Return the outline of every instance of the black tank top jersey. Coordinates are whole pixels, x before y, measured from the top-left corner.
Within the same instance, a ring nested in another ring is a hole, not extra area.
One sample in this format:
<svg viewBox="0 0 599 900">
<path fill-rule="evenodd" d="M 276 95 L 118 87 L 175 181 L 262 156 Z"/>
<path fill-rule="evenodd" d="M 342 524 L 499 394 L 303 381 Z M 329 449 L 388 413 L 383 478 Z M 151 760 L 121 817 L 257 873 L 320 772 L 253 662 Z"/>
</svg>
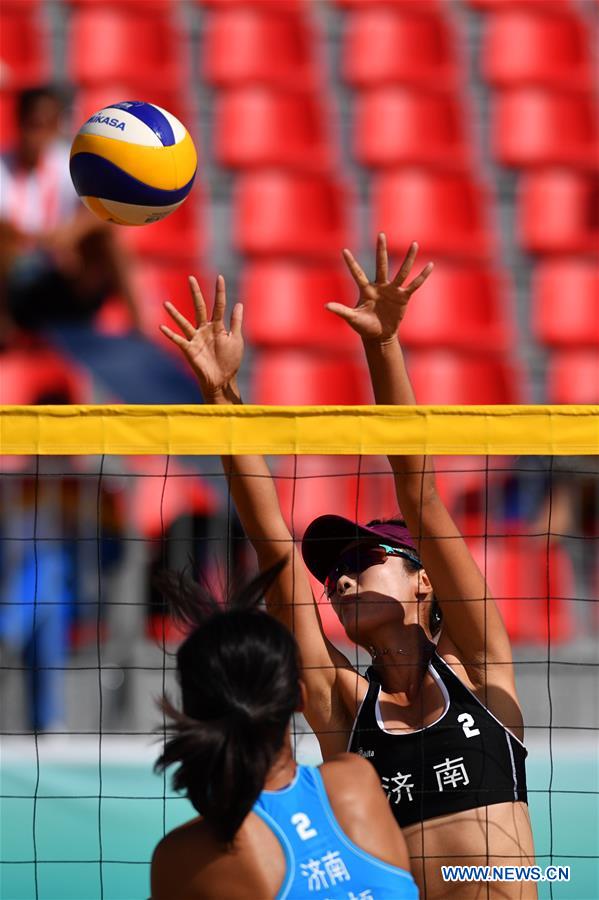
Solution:
<svg viewBox="0 0 599 900">
<path fill-rule="evenodd" d="M 527 752 L 523 744 L 502 725 L 462 682 L 445 661 L 435 653 L 428 667 L 444 697 L 446 707 L 439 719 L 422 729 L 403 733 L 385 731 L 379 707 L 380 683 L 373 667 L 367 670 L 369 688 L 356 717 L 348 749 L 368 759 L 376 769 L 398 824 L 403 827 L 443 815 L 504 802 L 527 801 L 525 762 Z"/>
</svg>

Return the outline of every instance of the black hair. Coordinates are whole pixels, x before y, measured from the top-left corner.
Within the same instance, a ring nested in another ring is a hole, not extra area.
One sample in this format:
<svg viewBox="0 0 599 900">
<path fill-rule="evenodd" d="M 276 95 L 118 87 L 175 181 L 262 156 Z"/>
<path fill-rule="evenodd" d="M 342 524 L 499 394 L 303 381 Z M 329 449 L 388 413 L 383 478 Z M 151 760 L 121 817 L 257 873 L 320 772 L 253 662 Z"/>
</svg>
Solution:
<svg viewBox="0 0 599 900">
<path fill-rule="evenodd" d="M 261 792 L 268 772 L 282 748 L 291 716 L 300 704 L 300 670 L 298 649 L 294 637 L 283 625 L 258 607 L 265 593 L 284 565 L 283 561 L 235 593 L 226 606 L 219 605 L 206 588 L 180 574 L 166 573 L 158 579 L 162 591 L 179 621 L 193 629 L 177 651 L 177 672 L 182 694 L 182 712 L 165 697 L 161 706 L 169 717 L 172 734 L 155 766 L 159 773 L 175 762 L 180 764 L 173 777 L 173 788 L 185 792 L 196 810 L 204 817 L 215 837 L 222 842 L 230 843 Z"/>
<path fill-rule="evenodd" d="M 439 603 L 433 593 L 431 607 L 429 617 L 429 629 L 433 637 L 437 635 L 441 628 L 443 620 L 443 614 Z M 393 517 L 384 519 L 373 519 L 367 523 L 367 527 L 386 524 L 398 525 L 405 528 L 408 526 L 402 517 Z M 405 569 L 409 572 L 418 572 L 423 568 L 422 563 L 418 563 L 408 558 L 402 557 Z"/>
<path fill-rule="evenodd" d="M 18 94 L 16 104 L 16 120 L 21 124 L 26 121 L 40 101 L 48 99 L 55 101 L 61 110 L 62 110 L 66 103 L 66 98 L 63 90 L 53 85 L 41 85 L 24 89 Z"/>
</svg>

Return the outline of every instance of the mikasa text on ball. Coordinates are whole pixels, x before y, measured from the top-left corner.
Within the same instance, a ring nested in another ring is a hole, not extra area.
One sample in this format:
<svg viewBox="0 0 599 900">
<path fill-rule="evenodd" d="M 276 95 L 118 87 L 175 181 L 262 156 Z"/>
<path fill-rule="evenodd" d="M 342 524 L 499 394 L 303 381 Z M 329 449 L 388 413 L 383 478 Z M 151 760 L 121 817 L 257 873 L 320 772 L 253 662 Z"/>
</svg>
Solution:
<svg viewBox="0 0 599 900">
<path fill-rule="evenodd" d="M 73 142 L 70 159 L 70 172 L 76 191 L 85 205 L 101 219 L 123 225 L 142 225 L 158 221 L 173 212 L 186 198 L 192 187 L 197 167 L 197 156 L 193 142 L 185 127 L 175 116 L 158 106 L 140 101 L 124 101 L 106 107 L 91 116 L 79 131 Z"/>
</svg>

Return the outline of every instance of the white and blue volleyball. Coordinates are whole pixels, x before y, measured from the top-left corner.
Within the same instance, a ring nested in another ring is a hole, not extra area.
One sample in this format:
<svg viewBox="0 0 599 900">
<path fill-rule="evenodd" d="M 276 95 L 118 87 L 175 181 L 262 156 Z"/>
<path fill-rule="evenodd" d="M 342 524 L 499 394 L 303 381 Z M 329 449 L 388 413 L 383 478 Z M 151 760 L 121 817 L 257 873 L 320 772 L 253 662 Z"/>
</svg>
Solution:
<svg viewBox="0 0 599 900">
<path fill-rule="evenodd" d="M 197 155 L 192 139 L 183 124 L 169 112 L 153 104 L 140 101 L 126 101 L 107 106 L 90 117 L 75 137 L 70 154 L 70 172 L 76 191 L 85 205 L 101 219 L 123 225 L 142 225 L 163 219 L 179 207 L 191 191 L 197 167 Z"/>
</svg>

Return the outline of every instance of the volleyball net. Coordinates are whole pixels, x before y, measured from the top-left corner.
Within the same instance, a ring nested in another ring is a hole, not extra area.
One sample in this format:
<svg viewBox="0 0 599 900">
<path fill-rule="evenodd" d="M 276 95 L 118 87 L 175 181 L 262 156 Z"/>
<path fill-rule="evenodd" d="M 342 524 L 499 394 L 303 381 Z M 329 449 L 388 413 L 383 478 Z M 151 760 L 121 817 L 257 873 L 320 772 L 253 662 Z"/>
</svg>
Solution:
<svg viewBox="0 0 599 900">
<path fill-rule="evenodd" d="M 571 882 L 541 887 L 540 896 L 581 900 L 599 896 L 597 840 L 599 815 L 597 770 L 599 591 L 599 407 L 102 407 L 0 407 L 0 643 L 0 725 L 4 773 L 2 778 L 1 893 L 4 898 L 123 898 L 148 896 L 150 852 L 164 832 L 195 815 L 188 801 L 171 793 L 168 778 L 151 774 L 164 737 L 164 724 L 155 702 L 165 689 L 175 693 L 173 653 L 182 637 L 152 582 L 160 569 L 189 569 L 221 595 L 256 572 L 253 551 L 236 517 L 219 455 L 266 454 L 293 539 L 299 542 L 309 521 L 331 511 L 360 522 L 393 517 L 398 511 L 387 455 L 420 454 L 434 456 L 439 489 L 485 576 L 512 638 L 528 748 L 529 796 L 538 862 L 571 865 Z M 366 654 L 350 645 L 319 583 L 313 582 L 326 632 L 363 672 Z M 319 762 L 318 744 L 300 716 L 292 729 L 296 754 L 301 762 Z"/>
</svg>

